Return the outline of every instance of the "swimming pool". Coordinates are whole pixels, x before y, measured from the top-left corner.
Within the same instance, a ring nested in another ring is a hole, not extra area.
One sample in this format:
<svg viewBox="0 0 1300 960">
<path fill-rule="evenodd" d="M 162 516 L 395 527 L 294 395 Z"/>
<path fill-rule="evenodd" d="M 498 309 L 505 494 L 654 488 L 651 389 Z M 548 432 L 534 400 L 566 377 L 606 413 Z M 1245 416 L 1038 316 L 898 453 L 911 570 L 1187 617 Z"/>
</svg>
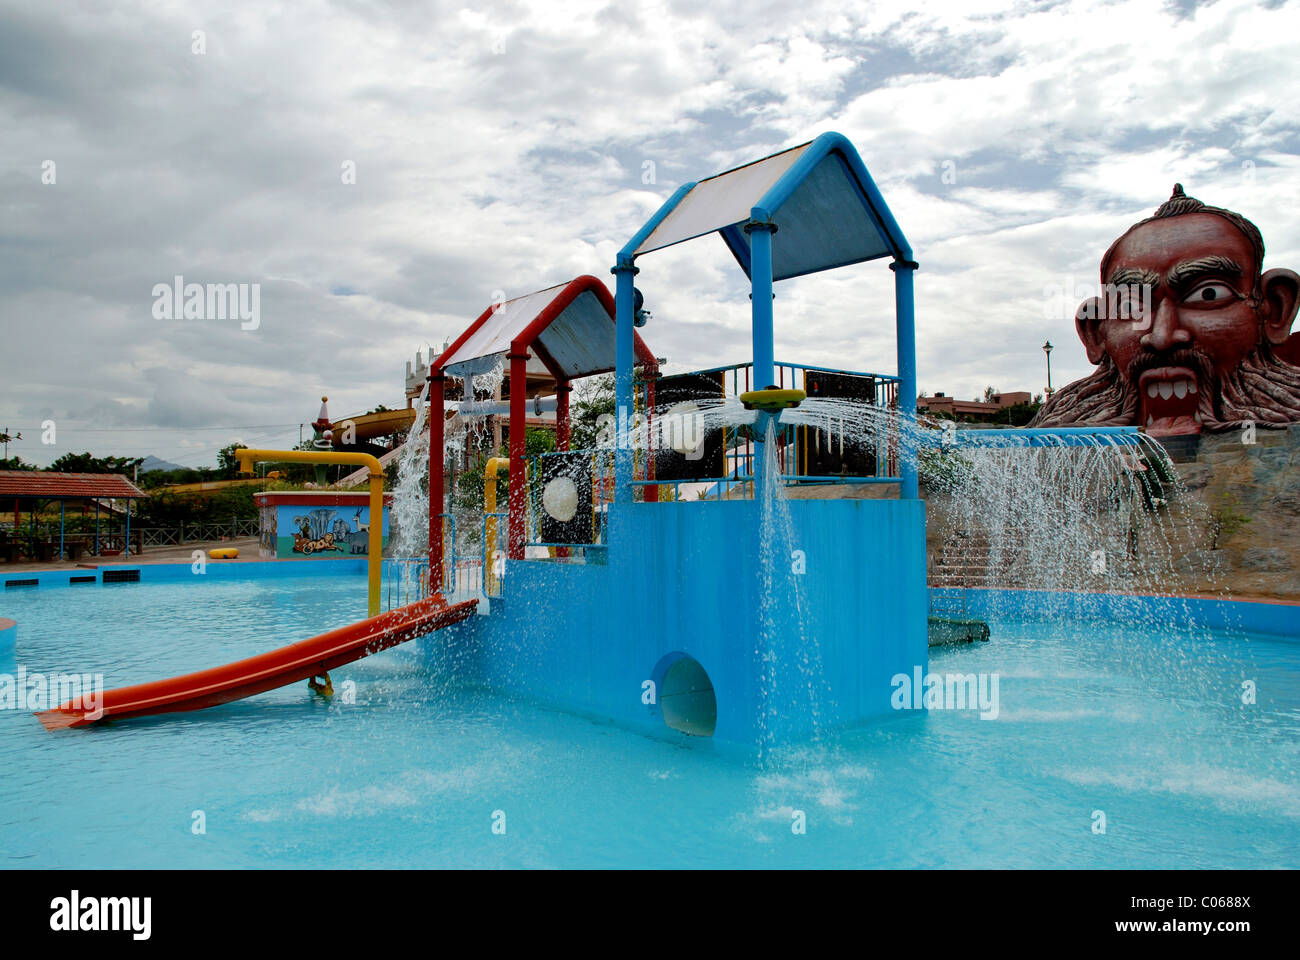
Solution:
<svg viewBox="0 0 1300 960">
<path fill-rule="evenodd" d="M 667 731 L 659 738 L 475 688 L 442 673 L 439 633 L 337 670 L 334 685 L 355 681 L 355 703 L 322 701 L 300 684 L 205 711 L 47 734 L 29 711 L 0 710 L 0 760 L 7 780 L 0 801 L 0 856 L 5 867 L 1059 867 L 1295 867 L 1300 841 L 1300 661 L 1293 639 L 1202 630 L 1160 635 L 1117 624 L 995 621 L 987 645 L 931 651 L 930 669 L 999 676 L 999 716 L 987 721 L 971 710 L 913 712 L 757 760 L 732 747 Z M 18 649 L 0 671 L 102 671 L 110 688 L 216 665 L 354 621 L 364 609 L 365 581 L 361 576 L 284 577 L 5 591 L 3 613 L 19 622 Z M 1257 703 L 1241 703 L 1242 680 L 1254 680 Z"/>
</svg>

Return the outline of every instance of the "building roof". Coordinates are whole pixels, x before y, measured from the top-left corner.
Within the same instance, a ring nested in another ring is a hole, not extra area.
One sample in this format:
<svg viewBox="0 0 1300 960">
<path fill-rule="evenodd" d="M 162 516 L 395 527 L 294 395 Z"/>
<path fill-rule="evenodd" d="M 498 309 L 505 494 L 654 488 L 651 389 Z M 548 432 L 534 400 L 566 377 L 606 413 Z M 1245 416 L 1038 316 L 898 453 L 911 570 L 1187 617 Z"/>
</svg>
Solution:
<svg viewBox="0 0 1300 960">
<path fill-rule="evenodd" d="M 620 257 L 628 262 L 644 254 L 717 231 L 748 276 L 750 269 L 750 243 L 743 226 L 751 220 L 776 222 L 778 230 L 772 245 L 773 280 L 780 280 L 887 256 L 909 262 L 912 257 L 911 249 L 853 145 L 839 133 L 825 133 L 814 140 L 696 182 L 685 184 L 623 249 Z"/>
<path fill-rule="evenodd" d="M 575 379 L 615 369 L 614 300 L 603 283 L 595 277 L 581 276 L 566 284 L 557 285 L 498 304 L 493 304 L 434 362 L 435 369 L 458 377 L 477 375 L 505 363 L 505 356 L 515 343 L 536 355 L 528 364 L 528 373 L 542 372 L 558 378 Z M 654 360 L 638 335 L 636 341 L 636 353 L 643 362 Z M 538 359 L 542 364 L 540 372 L 534 364 Z"/>
<path fill-rule="evenodd" d="M 40 471 L 5 471 L 0 471 L 0 502 L 9 499 L 51 499 L 55 500 L 106 499 L 140 499 L 149 496 L 123 475 L 111 474 L 67 473 Z"/>
</svg>

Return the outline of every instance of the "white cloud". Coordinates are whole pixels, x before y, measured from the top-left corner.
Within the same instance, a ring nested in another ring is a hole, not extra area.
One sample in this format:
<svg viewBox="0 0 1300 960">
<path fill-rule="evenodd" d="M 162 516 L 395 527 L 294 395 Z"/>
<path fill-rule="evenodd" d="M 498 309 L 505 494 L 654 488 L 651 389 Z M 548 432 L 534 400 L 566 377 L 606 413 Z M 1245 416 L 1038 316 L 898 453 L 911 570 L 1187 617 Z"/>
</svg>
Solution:
<svg viewBox="0 0 1300 960">
<path fill-rule="evenodd" d="M 0 0 L 0 232 L 0 327 L 4 334 L 0 418 L 28 426 L 49 411 L 83 425 L 160 426 L 156 434 L 60 434 L 69 448 L 166 457 L 220 446 L 183 428 L 215 418 L 247 426 L 312 420 L 322 392 L 339 413 L 400 402 L 402 368 L 416 348 L 454 336 L 502 289 L 513 295 L 589 272 L 606 280 L 614 254 L 675 186 L 836 128 L 854 140 L 916 250 L 921 385 L 971 397 L 985 387 L 1042 389 L 1042 339 L 1054 340 L 1054 382 L 1088 371 L 1069 322 L 1042 317 L 1042 288 L 1067 276 L 1090 277 L 1108 241 L 1164 199 L 1175 179 L 1205 201 L 1239 209 L 1262 227 L 1272 265 L 1300 266 L 1296 145 L 1300 142 L 1300 70 L 1294 56 L 1297 10 L 1226 0 L 1182 14 L 1153 2 L 929 3 L 912 10 L 836 3 L 573 3 L 223 5 L 176 3 L 118 14 L 86 8 L 73 20 Z M 750 348 L 744 278 L 719 240 L 710 238 L 649 257 L 639 278 L 656 318 L 642 333 L 677 369 L 746 360 Z M 893 371 L 892 277 L 879 262 L 778 285 L 778 356 L 839 367 Z M 150 287 L 180 272 L 193 281 L 262 282 L 264 324 L 255 334 L 213 324 L 159 323 L 150 317 Z M 40 184 L 40 163 L 58 161 L 58 185 Z M 18 455 L 42 463 L 61 453 L 28 445 Z M 192 30 L 206 30 L 208 53 L 190 53 Z M 341 183 L 343 161 L 356 162 L 357 184 Z M 654 161 L 658 182 L 642 184 L 643 161 Z M 956 183 L 942 183 L 943 161 L 955 164 Z"/>
</svg>

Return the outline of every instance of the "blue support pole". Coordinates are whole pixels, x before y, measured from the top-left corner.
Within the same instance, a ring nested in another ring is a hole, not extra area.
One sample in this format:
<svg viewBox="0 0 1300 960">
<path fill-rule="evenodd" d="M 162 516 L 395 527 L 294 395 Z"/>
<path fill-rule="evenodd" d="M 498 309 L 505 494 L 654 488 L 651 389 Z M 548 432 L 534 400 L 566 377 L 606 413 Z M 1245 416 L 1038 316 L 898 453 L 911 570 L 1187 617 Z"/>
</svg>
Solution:
<svg viewBox="0 0 1300 960">
<path fill-rule="evenodd" d="M 918 499 L 919 493 L 916 441 L 914 436 L 917 392 L 913 275 L 918 266 L 914 260 L 896 260 L 889 265 L 895 276 L 897 361 L 899 382 L 897 403 L 900 422 L 900 498 L 905 499 Z"/>
<path fill-rule="evenodd" d="M 60 544 L 59 559 L 62 560 L 64 554 L 65 544 L 65 539 L 64 535 L 65 527 L 65 517 L 66 501 L 61 500 L 60 521 Z"/>
<path fill-rule="evenodd" d="M 750 238 L 750 258 L 753 375 L 751 389 L 760 390 L 775 384 L 772 258 L 772 236 L 777 227 L 769 221 L 752 219 L 744 227 Z M 756 445 L 752 470 L 755 480 L 754 494 L 756 499 L 763 498 L 765 483 L 780 482 L 778 478 L 765 477 L 764 463 L 765 453 Z M 771 414 L 761 414 L 755 426 L 759 442 L 765 437 Z"/>
<path fill-rule="evenodd" d="M 745 226 L 750 237 L 751 249 L 752 348 L 753 352 L 753 389 L 763 389 L 775 383 L 774 356 L 772 255 L 772 236 L 776 228 L 773 223 L 752 221 Z"/>
<path fill-rule="evenodd" d="M 630 259 L 620 255 L 618 264 L 612 270 L 616 277 L 615 316 L 616 323 L 615 390 L 616 408 L 615 497 L 624 504 L 632 501 L 633 455 L 630 432 L 633 413 L 634 320 L 634 277 L 638 271 Z"/>
</svg>

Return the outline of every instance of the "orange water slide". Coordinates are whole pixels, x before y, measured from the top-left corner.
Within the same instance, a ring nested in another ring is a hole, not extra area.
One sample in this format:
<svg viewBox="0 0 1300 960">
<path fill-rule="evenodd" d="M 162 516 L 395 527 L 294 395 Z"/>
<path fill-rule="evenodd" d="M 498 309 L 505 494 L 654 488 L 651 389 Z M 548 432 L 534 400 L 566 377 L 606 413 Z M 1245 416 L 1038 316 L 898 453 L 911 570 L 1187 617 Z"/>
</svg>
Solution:
<svg viewBox="0 0 1300 960">
<path fill-rule="evenodd" d="M 468 618 L 474 613 L 477 599 L 451 605 L 438 593 L 431 597 L 269 652 L 218 667 L 163 680 L 103 692 L 96 703 L 88 697 L 79 702 L 70 701 L 36 715 L 46 730 L 87 725 L 109 717 L 117 718 L 202 709 L 240 699 L 312 677 L 325 675 L 328 671 Z"/>
</svg>

